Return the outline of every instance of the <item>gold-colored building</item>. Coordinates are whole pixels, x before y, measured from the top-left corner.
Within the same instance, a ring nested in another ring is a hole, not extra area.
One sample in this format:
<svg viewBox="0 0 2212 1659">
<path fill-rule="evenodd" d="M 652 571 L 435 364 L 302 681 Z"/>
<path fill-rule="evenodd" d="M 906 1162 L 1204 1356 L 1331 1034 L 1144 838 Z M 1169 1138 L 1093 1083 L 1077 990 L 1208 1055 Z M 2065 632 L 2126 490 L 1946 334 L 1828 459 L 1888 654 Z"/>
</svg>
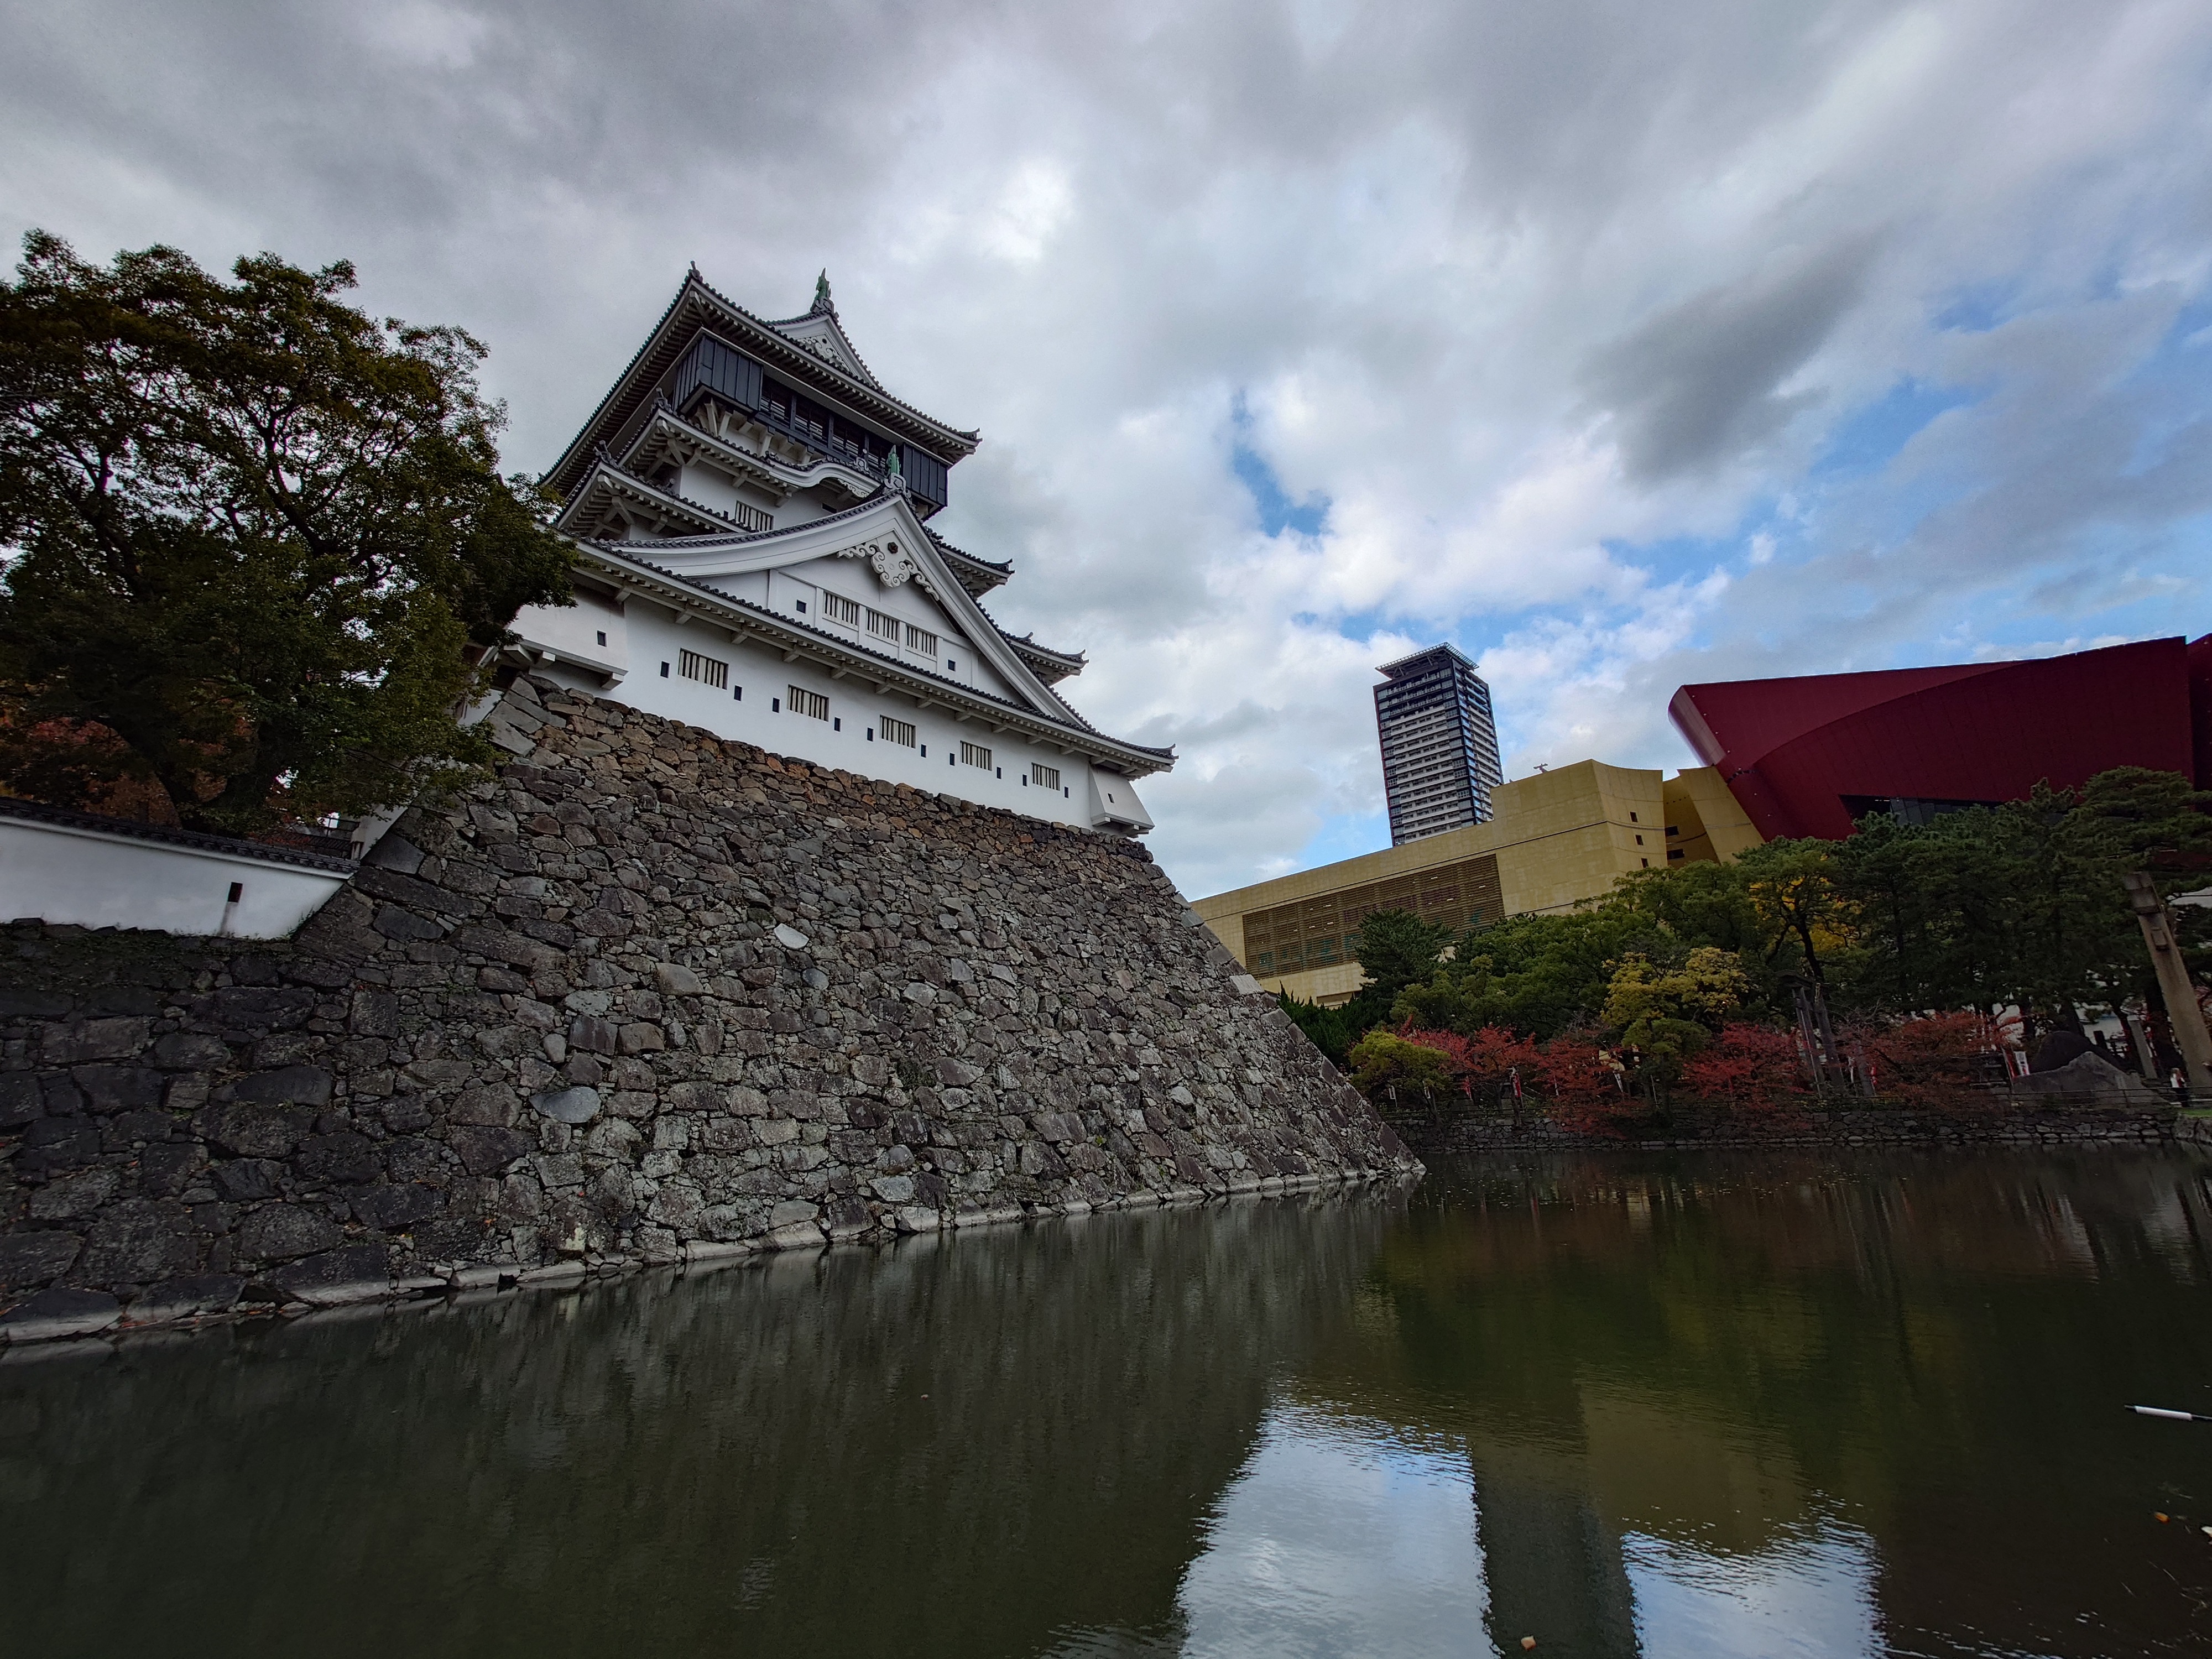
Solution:
<svg viewBox="0 0 2212 1659">
<path fill-rule="evenodd" d="M 1492 819 L 1194 902 L 1194 909 L 1243 966 L 1268 988 L 1331 1006 L 1353 996 L 1363 975 L 1350 947 L 1367 915 L 1399 908 L 1456 930 L 1475 919 L 1569 909 L 1605 896 L 1621 875 L 1669 864 L 1729 859 L 1761 839 L 1714 769 L 1694 769 L 1667 779 L 1660 770 L 1616 767 L 1589 760 L 1504 784 L 1492 793 Z"/>
</svg>

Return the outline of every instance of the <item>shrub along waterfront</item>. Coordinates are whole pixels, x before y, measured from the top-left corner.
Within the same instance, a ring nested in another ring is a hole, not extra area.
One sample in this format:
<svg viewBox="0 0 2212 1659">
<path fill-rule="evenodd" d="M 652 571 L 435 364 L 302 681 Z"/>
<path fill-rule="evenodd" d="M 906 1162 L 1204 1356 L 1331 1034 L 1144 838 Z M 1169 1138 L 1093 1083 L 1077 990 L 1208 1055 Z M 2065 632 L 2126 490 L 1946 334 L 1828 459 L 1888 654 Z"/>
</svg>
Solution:
<svg viewBox="0 0 2212 1659">
<path fill-rule="evenodd" d="M 2212 797 L 2178 775 L 2130 768 L 2100 774 L 2075 792 L 2040 786 L 2025 800 L 1947 813 L 1919 826 L 1871 815 L 1846 842 L 1771 842 L 1728 864 L 1703 863 L 1625 876 L 1604 901 L 1572 913 L 1519 915 L 1453 937 L 1401 910 L 1370 915 L 1357 944 L 1368 982 L 1349 1004 L 1328 1009 L 1284 999 L 1285 1010 L 1372 1097 L 1406 1113 L 1539 1106 L 1572 1127 L 1664 1118 L 1682 1100 L 1747 1109 L 1771 1108 L 1832 1091 L 1922 1107 L 1960 1100 L 1974 1082 L 2003 1076 L 2001 1048 L 2028 1048 L 2111 1011 L 2136 1017 L 2163 1073 L 2179 1063 L 2160 991 L 2121 878 L 2148 867 L 2166 893 L 2204 884 L 2212 848 Z M 2194 977 L 2212 962 L 2212 911 L 2182 906 L 2176 923 Z"/>
</svg>

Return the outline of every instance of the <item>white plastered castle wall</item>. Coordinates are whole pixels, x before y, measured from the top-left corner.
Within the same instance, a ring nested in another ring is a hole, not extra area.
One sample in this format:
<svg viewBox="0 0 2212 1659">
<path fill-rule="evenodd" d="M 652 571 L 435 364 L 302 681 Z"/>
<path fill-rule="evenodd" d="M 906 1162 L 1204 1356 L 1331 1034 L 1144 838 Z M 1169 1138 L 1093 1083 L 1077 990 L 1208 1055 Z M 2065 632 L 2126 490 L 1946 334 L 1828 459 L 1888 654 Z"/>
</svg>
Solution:
<svg viewBox="0 0 2212 1659">
<path fill-rule="evenodd" d="M 560 659 L 540 662 L 538 671 L 579 690 L 617 700 L 768 750 L 1058 823 L 1125 832 L 1152 826 L 1131 781 L 1053 745 L 939 705 L 920 707 L 916 697 L 895 689 L 878 693 L 872 684 L 800 658 L 786 662 L 780 650 L 696 618 L 679 623 L 678 613 L 643 598 L 631 598 L 618 613 L 629 672 L 616 685 L 586 665 Z M 683 675 L 684 651 L 727 667 L 726 687 Z M 532 609 L 520 615 L 513 626 L 533 647 L 550 629 L 542 619 L 563 614 Z M 789 693 L 793 686 L 829 699 L 828 719 L 793 711 Z M 915 729 L 912 747 L 885 739 L 881 722 L 886 714 Z M 748 581 L 765 588 L 777 571 L 716 581 L 727 592 Z M 963 743 L 989 750 L 988 769 L 963 763 Z M 1059 775 L 1060 788 L 1046 788 L 1032 771 L 1040 765 Z M 859 592 L 858 578 L 844 592 Z M 740 596 L 761 603 L 751 590 Z"/>
<path fill-rule="evenodd" d="M 0 909 L 9 917 L 37 917 L 52 924 L 161 930 L 179 934 L 285 939 L 345 883 L 347 866 L 323 868 L 275 861 L 246 852 L 155 840 L 92 826 L 0 817 Z"/>
</svg>

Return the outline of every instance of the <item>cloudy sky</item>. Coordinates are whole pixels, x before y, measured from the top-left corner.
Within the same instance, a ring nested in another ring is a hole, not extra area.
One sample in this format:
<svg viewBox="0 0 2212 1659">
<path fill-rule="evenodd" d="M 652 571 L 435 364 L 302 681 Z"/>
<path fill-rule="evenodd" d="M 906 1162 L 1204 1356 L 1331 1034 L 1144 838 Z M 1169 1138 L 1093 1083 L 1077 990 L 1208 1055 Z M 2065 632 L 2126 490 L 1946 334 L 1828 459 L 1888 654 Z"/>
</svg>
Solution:
<svg viewBox="0 0 2212 1659">
<path fill-rule="evenodd" d="M 890 387 L 987 441 L 955 474 L 946 534 L 1021 571 L 991 602 L 1002 622 L 1093 659 L 1069 690 L 1098 725 L 1182 754 L 1146 791 L 1167 869 L 1194 896 L 1387 843 L 1370 694 L 1375 664 L 1443 637 L 1479 659 L 1494 690 L 1510 775 L 1586 757 L 1669 768 L 1690 762 L 1663 709 L 1680 682 L 2014 655 L 2212 628 L 2202 591 L 2212 531 L 2212 9 L 2201 0 L 1959 0 L 1954 3 L 1598 0 L 1040 5 L 459 3 L 0 3 L 0 222 L 56 230 L 89 255 L 167 240 L 214 264 L 264 247 L 307 264 L 350 257 L 372 309 L 469 326 L 493 346 L 488 383 L 511 406 L 510 465 L 548 465 L 654 321 L 690 263 L 755 311 L 795 313 L 826 265 L 848 331 Z"/>
</svg>

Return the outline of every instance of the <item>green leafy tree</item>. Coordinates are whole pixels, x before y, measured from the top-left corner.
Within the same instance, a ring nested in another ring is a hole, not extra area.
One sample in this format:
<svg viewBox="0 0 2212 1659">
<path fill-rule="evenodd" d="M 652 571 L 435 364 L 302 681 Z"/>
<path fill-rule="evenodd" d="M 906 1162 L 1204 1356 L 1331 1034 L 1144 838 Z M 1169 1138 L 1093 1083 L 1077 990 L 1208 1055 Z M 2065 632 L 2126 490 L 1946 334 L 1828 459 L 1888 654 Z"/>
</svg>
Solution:
<svg viewBox="0 0 2212 1659">
<path fill-rule="evenodd" d="M 343 262 L 312 273 L 266 254 L 238 261 L 228 284 L 165 246 L 119 254 L 109 269 L 82 262 L 58 238 L 32 233 L 15 281 L 0 287 L 0 786 L 62 805 L 95 804 L 118 783 L 157 784 L 187 827 L 250 835 L 282 818 L 365 811 L 466 774 L 490 754 L 484 739 L 458 724 L 457 709 L 487 684 L 489 652 L 522 605 L 568 602 L 568 549 L 544 525 L 533 491 L 499 476 L 495 441 L 504 411 L 481 398 L 474 374 L 484 349 L 459 329 L 378 323 L 340 300 L 355 279 Z"/>
<path fill-rule="evenodd" d="M 2119 879 L 2124 857 L 2118 842 L 2094 817 L 2079 811 L 2077 797 L 2039 781 L 2027 799 L 2001 805 L 1992 816 L 2008 866 L 2006 890 L 2014 929 L 2008 989 L 2034 1026 L 2078 1026 L 2077 1003 L 2100 999 L 2133 922 Z"/>
<path fill-rule="evenodd" d="M 1668 969 L 1637 955 L 1622 963 L 1610 981 L 1603 1017 L 1625 1047 L 1635 1051 L 1639 1080 L 1654 1098 L 1662 1098 L 1668 1088 L 1681 1076 L 1684 1060 L 1701 1051 L 1729 1018 L 1739 1011 L 1752 986 L 1735 954 L 1708 945 L 1693 948 L 1680 965 Z"/>
<path fill-rule="evenodd" d="M 1332 1062 L 1342 1068 L 1347 1062 L 1349 1052 L 1365 1028 L 1355 1026 L 1355 1017 L 1345 1007 L 1330 1007 L 1296 999 L 1279 992 L 1279 1006 Z"/>
<path fill-rule="evenodd" d="M 1379 1104 L 1410 1108 L 1417 1105 L 1432 1111 L 1459 1091 L 1451 1060 L 1436 1048 L 1416 1042 L 1381 1029 L 1369 1031 L 1349 1052 L 1352 1085 Z"/>
<path fill-rule="evenodd" d="M 1680 960 L 1687 947 L 1644 915 L 1607 902 L 1583 911 L 1516 916 L 1461 936 L 1449 962 L 1422 985 L 1409 987 L 1391 1010 L 1394 1021 L 1470 1036 L 1486 1026 L 1496 1025 L 1545 1039 L 1595 1021 L 1604 1004 L 1612 975 L 1621 958 L 1636 951 L 1670 963 Z"/>
<path fill-rule="evenodd" d="M 1382 1010 L 1387 1010 L 1407 985 L 1431 978 L 1440 966 L 1443 953 L 1452 939 L 1449 927 L 1423 921 L 1404 909 L 1383 909 L 1367 915 L 1352 943 L 1352 951 L 1364 972 L 1364 994 Z"/>
<path fill-rule="evenodd" d="M 2079 793 L 2079 810 L 2092 833 L 2106 843 L 2114 859 L 2126 868 L 2151 870 L 2166 891 L 2203 885 L 2208 878 L 2208 861 L 2212 861 L 2212 791 L 2196 789 L 2182 775 L 2128 766 L 2109 770 L 2088 780 Z"/>
<path fill-rule="evenodd" d="M 1705 945 L 1735 954 L 1749 985 L 1742 1002 L 1747 1012 L 1763 1016 L 1789 1002 L 1776 966 L 1775 939 L 1753 898 L 1750 873 L 1737 861 L 1700 860 L 1630 873 L 1619 879 L 1605 906 L 1613 914 L 1645 918 L 1656 933 L 1688 950 Z"/>
<path fill-rule="evenodd" d="M 1829 960 L 1848 947 L 1855 917 L 1848 901 L 1838 889 L 1833 843 L 1808 839 L 1776 841 L 1743 852 L 1736 861 L 1745 880 L 1753 912 L 1767 930 L 1770 954 L 1793 949 L 1807 981 L 1816 988 L 1825 987 Z"/>
<path fill-rule="evenodd" d="M 1855 918 L 1854 951 L 1838 973 L 1838 998 L 1848 1006 L 1900 1015 L 1929 1009 L 1986 1008 L 2006 1000 L 2007 963 L 2014 951 L 2014 919 L 2010 915 L 2008 854 L 1992 812 L 1977 809 L 1941 816 L 1926 826 L 1905 826 L 1887 813 L 1870 816 L 1832 852 L 1837 891 Z"/>
</svg>

